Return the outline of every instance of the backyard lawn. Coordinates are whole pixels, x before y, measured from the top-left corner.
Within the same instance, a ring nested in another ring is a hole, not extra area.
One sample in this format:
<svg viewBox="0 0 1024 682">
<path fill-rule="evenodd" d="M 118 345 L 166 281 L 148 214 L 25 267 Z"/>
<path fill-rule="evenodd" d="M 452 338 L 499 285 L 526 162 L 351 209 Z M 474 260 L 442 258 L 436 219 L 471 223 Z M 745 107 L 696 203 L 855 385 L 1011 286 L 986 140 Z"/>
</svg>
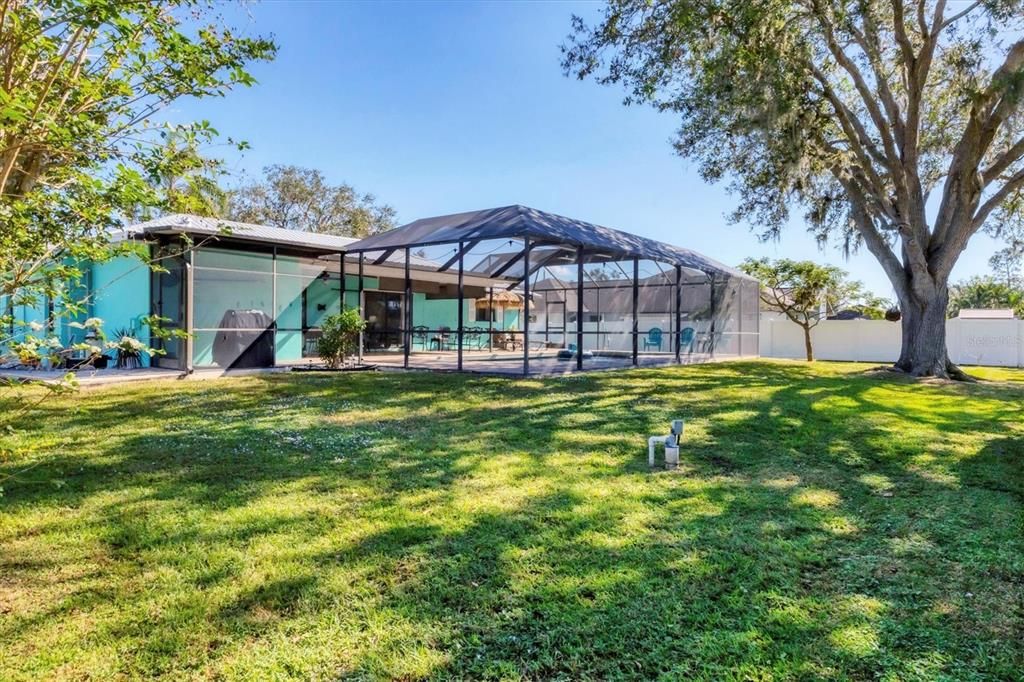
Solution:
<svg viewBox="0 0 1024 682">
<path fill-rule="evenodd" d="M 974 385 L 915 384 L 853 364 L 754 361 L 528 380 L 430 374 L 274 375 L 196 382 L 157 382 L 91 389 L 42 404 L 43 417 L 4 441 L 0 473 L 0 679 L 223 678 L 703 679 L 1024 680 L 1024 371 L 976 370 L 990 381 Z M 645 437 L 664 432 L 674 416 L 688 419 L 680 469 L 648 471 Z"/>
</svg>

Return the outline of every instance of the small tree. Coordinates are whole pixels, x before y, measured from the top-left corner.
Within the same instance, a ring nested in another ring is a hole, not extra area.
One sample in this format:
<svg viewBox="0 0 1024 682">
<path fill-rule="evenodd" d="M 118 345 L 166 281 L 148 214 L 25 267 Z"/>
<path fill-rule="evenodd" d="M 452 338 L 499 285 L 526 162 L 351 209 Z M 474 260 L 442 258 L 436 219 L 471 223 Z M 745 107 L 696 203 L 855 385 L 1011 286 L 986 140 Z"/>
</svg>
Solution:
<svg viewBox="0 0 1024 682">
<path fill-rule="evenodd" d="M 829 311 L 853 306 L 857 304 L 866 307 L 878 307 L 878 301 L 865 293 L 861 282 L 848 280 L 846 272 L 836 267 L 817 264 L 811 261 L 797 261 L 782 259 L 773 262 L 767 259 L 746 259 L 739 268 L 761 281 L 760 300 L 772 310 L 785 314 L 787 318 L 803 329 L 807 361 L 814 361 L 811 330 L 827 317 Z"/>
<path fill-rule="evenodd" d="M 355 352 L 359 335 L 366 328 L 366 323 L 362 318 L 358 309 L 354 308 L 344 308 L 341 312 L 327 317 L 321 325 L 321 336 L 318 341 L 317 347 L 319 356 L 329 368 L 338 368 L 348 356 Z"/>
<path fill-rule="evenodd" d="M 1007 245 L 995 253 L 989 260 L 989 264 L 996 276 L 1010 288 L 1024 288 L 1024 228 L 1018 228 L 1018 234 L 1013 236 L 1007 236 Z"/>
</svg>

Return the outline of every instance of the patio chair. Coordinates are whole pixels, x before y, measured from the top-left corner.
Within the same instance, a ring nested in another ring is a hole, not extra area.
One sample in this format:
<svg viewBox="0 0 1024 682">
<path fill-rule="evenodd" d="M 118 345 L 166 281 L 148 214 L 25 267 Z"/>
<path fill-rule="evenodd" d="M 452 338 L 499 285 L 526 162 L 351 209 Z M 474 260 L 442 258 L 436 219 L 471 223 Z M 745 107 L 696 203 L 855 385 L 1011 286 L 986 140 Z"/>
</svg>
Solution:
<svg viewBox="0 0 1024 682">
<path fill-rule="evenodd" d="M 426 326 L 419 325 L 421 326 L 413 326 L 411 345 L 414 351 L 418 343 L 424 351 L 428 346 L 428 336 L 429 328 Z"/>
<path fill-rule="evenodd" d="M 655 327 L 649 330 L 646 336 L 643 340 L 643 350 L 646 351 L 652 348 L 656 348 L 660 352 L 662 344 L 662 329 Z"/>
<path fill-rule="evenodd" d="M 440 351 L 442 350 L 446 350 L 450 337 L 451 328 L 443 325 L 434 336 L 430 338 L 431 349 Z"/>
<path fill-rule="evenodd" d="M 695 330 L 691 327 L 686 327 L 682 329 L 680 340 L 680 349 L 684 350 L 688 353 L 692 353 L 695 339 Z"/>
</svg>

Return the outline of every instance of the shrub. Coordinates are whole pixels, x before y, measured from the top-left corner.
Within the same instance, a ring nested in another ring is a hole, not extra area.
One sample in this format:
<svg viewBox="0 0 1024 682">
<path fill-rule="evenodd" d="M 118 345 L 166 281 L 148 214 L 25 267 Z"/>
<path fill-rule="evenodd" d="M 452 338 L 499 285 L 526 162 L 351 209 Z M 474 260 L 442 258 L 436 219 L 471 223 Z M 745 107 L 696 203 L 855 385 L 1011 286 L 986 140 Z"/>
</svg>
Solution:
<svg viewBox="0 0 1024 682">
<path fill-rule="evenodd" d="M 329 368 L 338 368 L 347 356 L 351 355 L 356 349 L 359 334 L 365 329 L 366 324 L 357 308 L 344 308 L 341 312 L 327 317 L 321 325 L 321 334 L 317 346 L 319 356 Z"/>
</svg>

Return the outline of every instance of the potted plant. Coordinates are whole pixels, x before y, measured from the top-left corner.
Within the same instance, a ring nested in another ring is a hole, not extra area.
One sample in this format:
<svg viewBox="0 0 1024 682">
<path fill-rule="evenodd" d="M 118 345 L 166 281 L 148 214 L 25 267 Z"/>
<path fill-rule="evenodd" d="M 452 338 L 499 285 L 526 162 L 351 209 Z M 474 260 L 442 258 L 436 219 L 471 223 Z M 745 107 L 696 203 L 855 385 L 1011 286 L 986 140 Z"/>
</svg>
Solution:
<svg viewBox="0 0 1024 682">
<path fill-rule="evenodd" d="M 341 312 L 325 318 L 321 326 L 321 335 L 317 342 L 317 350 L 320 358 L 330 369 L 337 369 L 344 363 L 345 359 L 355 351 L 358 341 L 359 335 L 366 327 L 366 323 L 362 318 L 357 308 L 345 308 Z"/>
<path fill-rule="evenodd" d="M 107 348 L 115 351 L 115 367 L 121 369 L 134 369 L 142 366 L 142 359 L 148 352 L 148 347 L 137 338 L 134 331 L 126 328 L 120 328 L 113 333 L 113 339 L 106 344 Z"/>
</svg>

